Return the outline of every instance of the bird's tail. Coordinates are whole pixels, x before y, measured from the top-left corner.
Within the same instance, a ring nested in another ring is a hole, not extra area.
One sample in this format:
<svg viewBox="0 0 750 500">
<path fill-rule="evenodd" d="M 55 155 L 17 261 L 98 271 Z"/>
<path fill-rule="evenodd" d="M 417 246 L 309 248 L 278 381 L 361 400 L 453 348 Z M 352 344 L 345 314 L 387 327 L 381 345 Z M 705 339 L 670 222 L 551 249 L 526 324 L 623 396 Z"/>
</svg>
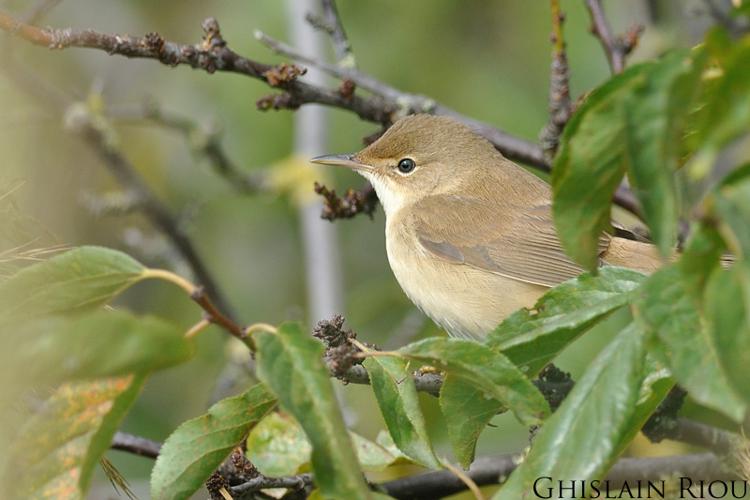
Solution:
<svg viewBox="0 0 750 500">
<path fill-rule="evenodd" d="M 648 274 L 652 273 L 664 265 L 666 261 L 660 254 L 657 248 L 653 244 L 616 237 L 613 237 L 610 241 L 607 250 L 601 256 L 605 264 L 629 268 Z"/>
<path fill-rule="evenodd" d="M 617 237 L 613 237 L 610 241 L 609 247 L 601 256 L 605 264 L 624 267 L 636 270 L 650 275 L 664 265 L 678 258 L 679 252 L 675 250 L 670 257 L 665 259 L 659 252 L 655 246 L 649 243 L 631 240 Z M 720 259 L 721 266 L 728 269 L 735 261 L 735 257 L 729 254 L 723 254 Z"/>
</svg>

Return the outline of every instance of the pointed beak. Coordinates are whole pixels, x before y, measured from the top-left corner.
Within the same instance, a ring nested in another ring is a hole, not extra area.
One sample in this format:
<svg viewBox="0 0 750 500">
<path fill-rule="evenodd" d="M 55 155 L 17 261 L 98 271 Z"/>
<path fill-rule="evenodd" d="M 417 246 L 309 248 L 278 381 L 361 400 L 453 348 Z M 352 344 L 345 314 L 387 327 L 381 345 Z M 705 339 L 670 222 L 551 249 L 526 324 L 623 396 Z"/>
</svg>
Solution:
<svg viewBox="0 0 750 500">
<path fill-rule="evenodd" d="M 353 154 L 342 154 L 338 155 L 325 155 L 316 157 L 309 160 L 313 163 L 336 166 L 341 166 L 356 170 L 363 170 L 371 168 L 370 166 L 362 163 L 355 160 Z"/>
</svg>

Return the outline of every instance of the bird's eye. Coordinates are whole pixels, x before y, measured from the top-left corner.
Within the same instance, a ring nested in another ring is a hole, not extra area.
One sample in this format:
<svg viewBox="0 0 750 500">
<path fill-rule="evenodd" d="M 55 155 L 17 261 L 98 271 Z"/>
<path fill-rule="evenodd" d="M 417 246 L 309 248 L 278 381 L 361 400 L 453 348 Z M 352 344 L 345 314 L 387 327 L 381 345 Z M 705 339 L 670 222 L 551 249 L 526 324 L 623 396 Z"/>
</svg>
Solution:
<svg viewBox="0 0 750 500">
<path fill-rule="evenodd" d="M 412 172 L 416 166 L 415 161 L 409 158 L 405 158 L 400 160 L 397 166 L 399 172 L 403 174 L 407 174 Z"/>
</svg>

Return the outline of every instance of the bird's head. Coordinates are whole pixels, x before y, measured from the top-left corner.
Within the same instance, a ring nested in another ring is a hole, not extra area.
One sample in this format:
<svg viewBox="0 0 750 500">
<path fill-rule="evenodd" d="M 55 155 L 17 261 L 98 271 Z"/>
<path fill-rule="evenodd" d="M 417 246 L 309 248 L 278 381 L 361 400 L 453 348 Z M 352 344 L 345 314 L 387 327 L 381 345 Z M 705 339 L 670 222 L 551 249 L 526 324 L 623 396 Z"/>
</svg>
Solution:
<svg viewBox="0 0 750 500">
<path fill-rule="evenodd" d="M 499 154 L 490 143 L 456 120 L 446 117 L 420 114 L 406 117 L 398 121 L 373 143 L 358 153 L 353 154 L 320 156 L 313 159 L 315 163 L 348 167 L 362 175 L 370 181 L 375 189 L 387 215 L 394 213 L 404 206 L 415 203 L 428 196 L 458 192 L 470 183 L 481 182 L 481 170 L 489 164 L 487 160 Z"/>
</svg>

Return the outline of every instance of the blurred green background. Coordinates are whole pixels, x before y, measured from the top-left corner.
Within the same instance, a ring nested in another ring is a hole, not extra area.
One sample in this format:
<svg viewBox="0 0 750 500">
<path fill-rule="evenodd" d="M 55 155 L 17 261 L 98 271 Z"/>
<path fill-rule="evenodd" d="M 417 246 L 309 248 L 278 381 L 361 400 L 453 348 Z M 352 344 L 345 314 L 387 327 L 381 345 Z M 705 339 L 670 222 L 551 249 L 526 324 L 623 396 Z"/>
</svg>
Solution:
<svg viewBox="0 0 750 500">
<path fill-rule="evenodd" d="M 401 89 L 425 94 L 463 113 L 535 141 L 547 118 L 550 16 L 547 2 L 540 0 L 378 0 L 339 0 L 339 7 L 361 69 Z M 150 124 L 115 123 L 117 144 L 159 196 L 175 212 L 244 323 L 298 319 L 314 325 L 307 302 L 300 223 L 295 198 L 284 193 L 237 194 L 179 134 Z M 141 215 L 97 216 L 85 201 L 117 192 L 119 188 L 101 162 L 79 138 L 65 129 L 63 117 L 33 99 L 0 71 L 0 253 L 30 242 L 32 246 L 98 244 L 123 249 L 150 266 L 171 268 L 189 277 L 189 270 L 162 236 Z M 137 109 L 149 98 L 166 111 L 187 116 L 204 128 L 221 127 L 223 147 L 241 169 L 274 169 L 293 153 L 293 114 L 289 112 L 258 112 L 254 102 L 272 91 L 263 83 L 235 74 L 209 74 L 184 67 L 170 68 L 153 61 L 125 59 L 86 49 L 52 51 L 0 36 L 0 53 L 12 53 L 42 81 L 85 99 L 91 91 L 100 92 L 108 110 Z M 169 40 L 195 44 L 201 37 L 200 21 L 209 16 L 217 17 L 229 46 L 241 54 L 265 62 L 282 62 L 252 38 L 256 28 L 288 41 L 289 15 L 302 16 L 280 0 L 207 0 L 117 1 L 75 0 L 60 3 L 43 21 L 45 25 L 134 34 L 156 31 Z M 441 332 L 416 312 L 390 273 L 385 255 L 382 211 L 371 221 L 366 217 L 336 222 L 345 302 L 342 312 L 361 339 L 389 347 Z M 229 375 L 223 368 L 232 351 L 230 339 L 216 328 L 200 336 L 198 356 L 188 364 L 154 376 L 124 426 L 124 430 L 162 441 L 179 423 L 204 411 L 223 389 L 216 384 Z M 670 47 L 694 45 L 711 22 L 701 1 L 630 1 L 604 2 L 615 33 L 621 33 L 637 22 L 647 28 L 629 63 L 654 57 Z M 598 42 L 589 34 L 589 20 L 581 0 L 562 0 L 567 19 L 565 27 L 574 99 L 607 79 L 610 71 Z M 188 328 L 201 314 L 178 290 L 163 284 L 146 283 L 127 293 L 116 305 L 168 317 Z M 329 152 L 355 151 L 377 127 L 341 110 L 329 110 Z M 347 385 L 343 391 L 352 428 L 372 439 L 383 426 L 369 389 Z M 501 415 L 480 439 L 479 455 L 516 451 L 527 444 L 527 433 L 510 418 Z M 615 318 L 564 353 L 558 365 L 577 375 L 609 337 Z M 153 463 L 112 451 L 109 456 L 141 493 Z M 434 437 L 448 455 L 436 400 L 424 398 Z M 325 181 L 341 190 L 364 182 L 348 172 L 325 171 Z M 631 454 L 672 453 L 677 445 L 649 445 L 637 440 Z M 0 6 L 16 14 L 24 13 L 37 1 L 0 1 Z M 100 477 L 91 498 L 114 496 L 105 479 Z M 313 189 L 306 176 L 301 190 Z M 8 274 L 12 266 L 4 261 L 2 272 Z"/>
</svg>

